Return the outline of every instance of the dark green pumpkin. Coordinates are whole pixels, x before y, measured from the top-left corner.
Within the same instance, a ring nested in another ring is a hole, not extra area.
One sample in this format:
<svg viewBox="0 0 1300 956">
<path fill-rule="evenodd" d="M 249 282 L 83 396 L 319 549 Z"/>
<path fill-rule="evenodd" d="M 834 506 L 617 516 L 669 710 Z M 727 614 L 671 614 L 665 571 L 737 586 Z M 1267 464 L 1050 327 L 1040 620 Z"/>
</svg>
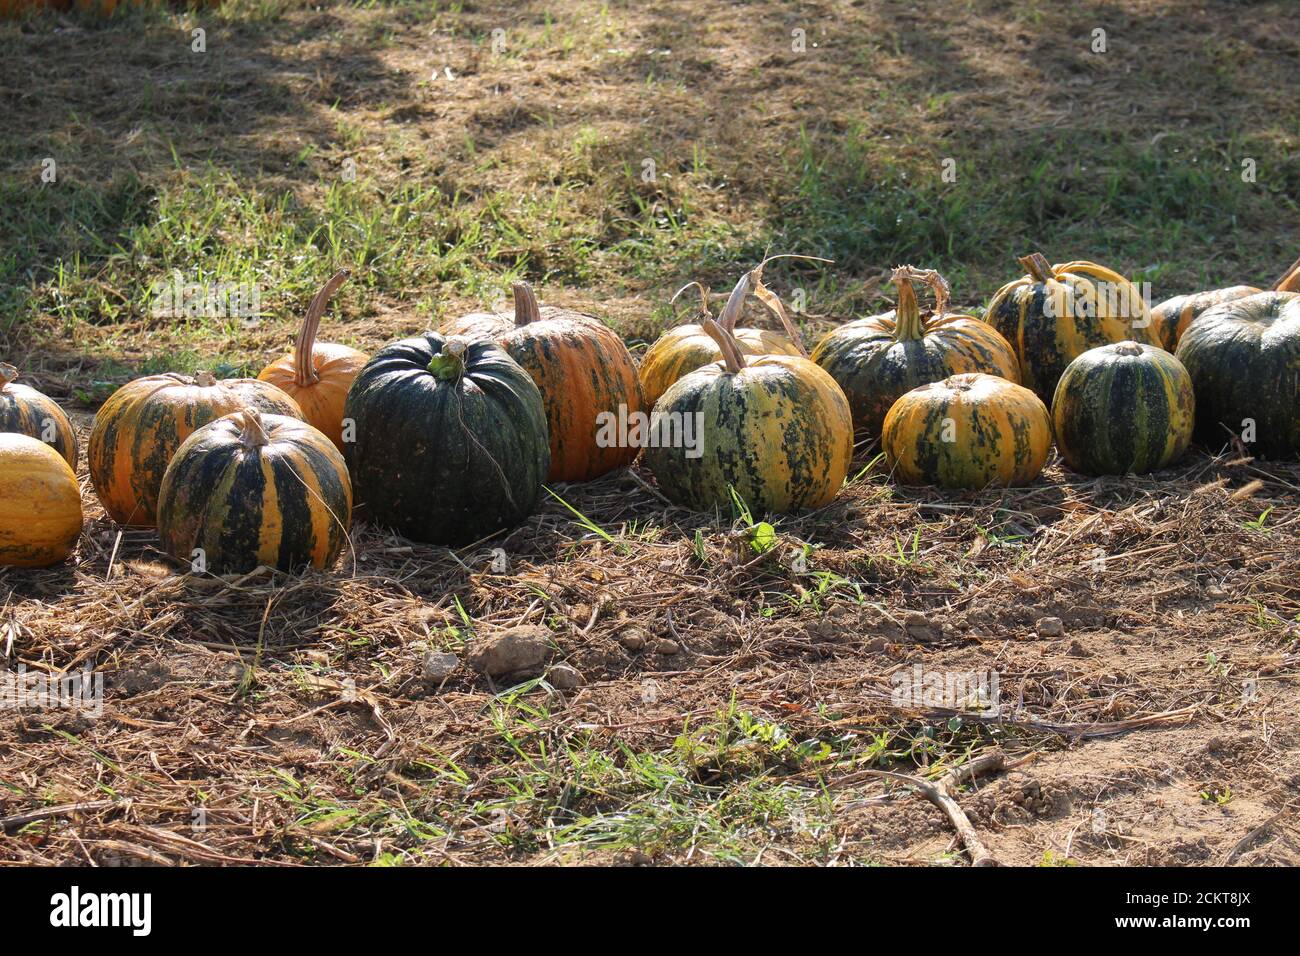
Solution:
<svg viewBox="0 0 1300 956">
<path fill-rule="evenodd" d="M 375 354 L 354 380 L 344 407 L 344 444 L 360 514 L 410 539 L 454 546 L 468 544 L 520 523 L 534 508 L 550 466 L 547 420 L 541 394 L 527 372 L 496 344 L 428 333 L 389 345 Z"/>
<path fill-rule="evenodd" d="M 158 532 L 165 551 L 183 562 L 193 562 L 200 548 L 204 570 L 216 574 L 241 574 L 263 565 L 291 572 L 307 566 L 329 568 L 346 544 L 352 497 L 349 476 L 341 454 L 325 434 L 296 418 L 247 410 L 220 418 L 195 431 L 178 449 L 165 472 L 159 493 Z"/>
<path fill-rule="evenodd" d="M 1143 473 L 1166 467 L 1184 455 L 1192 439 L 1195 404 L 1191 379 L 1179 360 L 1163 349 L 1133 342 L 1124 342 L 1091 349 L 1079 356 L 1065 369 L 1055 391 L 1052 408 L 1056 444 L 1069 468 L 1086 475 Z"/>
<path fill-rule="evenodd" d="M 22 434 L 45 442 L 63 457 L 75 472 L 77 467 L 79 448 L 75 432 L 67 416 L 56 402 L 35 389 L 17 383 L 18 371 L 13 365 L 0 363 L 0 431 Z"/>
<path fill-rule="evenodd" d="M 1223 303 L 1201 314 L 1184 332 L 1175 354 L 1189 372 L 1196 398 L 1196 440 L 1212 450 L 1221 449 L 1234 435 L 1241 439 L 1249 454 L 1272 458 L 1294 458 L 1300 455 L 1300 293 L 1265 292 Z"/>
</svg>

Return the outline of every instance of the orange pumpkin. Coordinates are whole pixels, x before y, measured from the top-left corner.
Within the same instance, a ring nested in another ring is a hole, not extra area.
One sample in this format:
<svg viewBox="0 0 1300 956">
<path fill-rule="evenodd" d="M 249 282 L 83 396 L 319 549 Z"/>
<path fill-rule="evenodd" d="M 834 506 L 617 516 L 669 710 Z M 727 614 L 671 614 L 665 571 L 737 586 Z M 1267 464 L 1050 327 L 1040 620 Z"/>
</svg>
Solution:
<svg viewBox="0 0 1300 956">
<path fill-rule="evenodd" d="M 155 527 L 159 492 L 166 469 L 177 449 L 197 429 L 218 418 L 245 409 L 303 419 L 301 409 L 292 398 L 272 384 L 252 379 L 217 380 L 209 372 L 199 372 L 193 377 L 170 373 L 136 379 L 116 391 L 97 412 L 88 447 L 89 474 L 105 511 L 120 525 Z"/>
<path fill-rule="evenodd" d="M 23 567 L 44 567 L 61 561 L 70 553 L 78 538 L 82 527 L 81 495 L 76 477 L 67 462 L 52 448 L 36 438 L 16 433 L 0 433 L 0 566 Z"/>
<path fill-rule="evenodd" d="M 540 306 L 531 288 L 524 282 L 513 283 L 514 312 L 498 314 L 476 313 L 443 324 L 443 335 L 495 341 L 528 372 L 541 393 L 547 416 L 551 462 L 548 477 L 550 481 L 584 481 L 632 463 L 640 448 L 602 440 L 610 431 L 604 423 L 641 412 L 643 404 L 636 366 L 621 338 L 596 318 L 570 310 Z"/>
<path fill-rule="evenodd" d="M 343 406 L 352 383 L 369 358 L 365 353 L 345 345 L 316 342 L 319 325 L 329 299 L 349 277 L 349 270 L 339 270 L 311 300 L 293 351 L 264 368 L 257 379 L 275 385 L 295 400 L 301 409 L 304 420 L 328 436 L 339 450 L 343 450 Z"/>
<path fill-rule="evenodd" d="M 1166 351 L 1175 352 L 1184 333 L 1195 319 L 1217 305 L 1255 295 L 1264 290 L 1249 286 L 1240 285 L 1230 287 L 1175 296 L 1156 305 L 1151 312 L 1152 324 L 1158 335 L 1160 344 Z M 1272 289 L 1278 292 L 1300 292 L 1300 260 L 1297 260 L 1278 281 Z"/>
</svg>

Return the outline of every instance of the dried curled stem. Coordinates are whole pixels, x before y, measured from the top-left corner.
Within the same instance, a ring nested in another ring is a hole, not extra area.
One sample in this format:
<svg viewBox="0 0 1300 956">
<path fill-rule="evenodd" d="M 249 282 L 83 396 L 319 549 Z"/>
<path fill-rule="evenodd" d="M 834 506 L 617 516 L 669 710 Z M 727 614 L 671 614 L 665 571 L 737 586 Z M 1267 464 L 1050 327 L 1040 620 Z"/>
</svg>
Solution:
<svg viewBox="0 0 1300 956">
<path fill-rule="evenodd" d="M 734 374 L 746 367 L 746 362 L 731 333 L 712 318 L 705 317 L 701 323 L 704 330 L 714 341 L 718 346 L 722 353 L 727 371 Z"/>
<path fill-rule="evenodd" d="M 350 277 L 350 270 L 340 268 L 313 297 L 309 304 L 303 324 L 295 343 L 294 354 L 295 381 L 298 386 L 304 387 L 314 384 L 319 381 L 312 354 L 320 323 L 329 301 L 335 293 Z"/>
</svg>

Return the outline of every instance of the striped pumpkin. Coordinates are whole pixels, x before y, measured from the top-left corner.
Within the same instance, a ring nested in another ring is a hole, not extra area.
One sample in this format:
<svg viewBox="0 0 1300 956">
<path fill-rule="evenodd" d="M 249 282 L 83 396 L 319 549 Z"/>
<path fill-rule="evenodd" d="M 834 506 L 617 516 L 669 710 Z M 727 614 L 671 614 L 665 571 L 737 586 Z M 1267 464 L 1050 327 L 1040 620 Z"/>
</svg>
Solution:
<svg viewBox="0 0 1300 956">
<path fill-rule="evenodd" d="M 823 507 L 833 499 L 846 478 L 852 452 L 852 421 L 848 402 L 838 385 L 823 369 L 806 359 L 794 356 L 744 357 L 732 339 L 718 323 L 706 318 L 703 326 L 716 341 L 725 359 L 687 374 L 665 392 L 654 409 L 651 426 L 662 440 L 675 430 L 679 438 L 692 437 L 694 442 L 651 440 L 644 459 L 664 494 L 673 502 L 698 512 L 732 508 L 732 491 L 755 513 L 776 513 Z"/>
<path fill-rule="evenodd" d="M 811 359 L 825 369 L 844 390 L 852 409 L 855 432 L 871 439 L 879 436 L 887 412 L 898 398 L 915 387 L 966 372 L 985 372 L 1019 383 L 1019 369 L 1016 355 L 1004 338 L 993 327 L 970 316 L 947 313 L 947 284 L 938 273 L 902 267 L 893 274 L 899 291 L 896 310 L 851 322 L 828 333 L 813 351 Z M 922 315 L 911 280 L 917 278 L 927 281 L 935 291 L 936 309 Z"/>
<path fill-rule="evenodd" d="M 905 484 L 977 489 L 992 485 L 1026 485 L 1040 474 L 1052 444 L 1052 424 L 1046 405 L 1030 390 L 1005 379 L 981 373 L 967 373 L 916 388 L 900 398 L 887 415 L 883 427 L 882 448 L 896 479 Z"/>
<path fill-rule="evenodd" d="M 528 373 L 495 343 L 429 333 L 381 348 L 357 377 L 348 397 L 344 415 L 355 423 L 356 437 L 345 448 L 360 514 L 411 539 L 454 546 L 466 545 L 521 522 L 533 510 L 550 466 L 546 416 L 541 395 Z"/>
<path fill-rule="evenodd" d="M 201 559 L 200 568 L 214 574 L 243 574 L 263 565 L 290 572 L 309 566 L 321 569 L 332 566 L 345 545 L 352 504 L 351 484 L 343 457 L 326 435 L 298 419 L 249 409 L 220 418 L 193 432 L 180 447 L 166 470 L 159 495 L 158 530 L 164 551 L 187 564 Z"/>
<path fill-rule="evenodd" d="M 12 432 L 26 435 L 47 443 L 61 455 L 75 472 L 78 463 L 79 449 L 76 434 L 68 417 L 56 402 L 35 389 L 17 383 L 18 371 L 13 365 L 0 363 L 0 432 Z"/>
<path fill-rule="evenodd" d="M 746 356 L 785 355 L 807 357 L 799 332 L 779 299 L 762 284 L 762 271 L 769 260 L 786 256 L 774 256 L 742 275 L 716 321 L 730 336 L 741 353 Z M 668 330 L 647 350 L 640 367 L 641 386 L 647 407 L 652 407 L 673 384 L 690 372 L 723 359 L 723 354 L 702 323 L 684 325 Z M 749 295 L 755 295 L 782 323 L 784 332 L 736 326 Z M 708 291 L 697 282 L 690 282 L 674 295 L 673 302 L 687 289 L 694 288 L 701 294 L 701 320 L 711 318 L 708 302 Z"/>
<path fill-rule="evenodd" d="M 1162 347 L 1170 352 L 1174 352 L 1185 331 L 1198 316 L 1220 304 L 1257 294 L 1263 290 L 1249 286 L 1240 285 L 1226 288 L 1177 296 L 1164 301 L 1152 308 L 1152 321 Z M 1300 259 L 1274 284 L 1274 291 L 1287 292 L 1300 292 Z"/>
<path fill-rule="evenodd" d="M 473 314 L 443 325 L 443 335 L 494 340 L 528 372 L 541 393 L 547 416 L 550 456 L 549 480 L 556 482 L 589 480 L 631 463 L 640 449 L 606 444 L 598 440 L 602 421 L 609 416 L 628 416 L 641 412 L 643 406 L 636 365 L 621 338 L 596 318 L 565 309 L 540 306 L 530 286 L 519 281 L 513 285 L 515 311 L 504 314 Z"/>
<path fill-rule="evenodd" d="M 1018 355 L 1021 382 L 1046 402 L 1050 401 L 1061 374 L 1070 362 L 1088 349 L 1130 338 L 1151 345 L 1159 345 L 1150 321 L 1150 309 L 1138 290 L 1126 278 L 1105 267 L 1084 260 L 1051 266 L 1041 254 L 1034 253 L 1019 260 L 1029 274 L 1002 287 L 992 298 L 984 318 L 1004 336 Z"/>
<path fill-rule="evenodd" d="M 1221 448 L 1236 435 L 1250 454 L 1273 458 L 1300 458 L 1300 294 L 1287 292 L 1265 292 L 1221 304 L 1202 314 L 1185 332 L 1175 354 L 1189 372 L 1196 399 L 1196 440 L 1213 450 Z"/>
<path fill-rule="evenodd" d="M 339 344 L 316 342 L 320 321 L 330 298 L 351 274 L 346 270 L 339 270 L 312 299 L 293 351 L 270 364 L 258 375 L 258 379 L 276 386 L 293 398 L 300 408 L 305 421 L 326 434 L 341 452 L 343 448 L 343 408 L 350 385 L 369 358 L 359 350 Z"/>
<path fill-rule="evenodd" d="M 100 500 L 110 517 L 121 525 L 148 527 L 155 526 L 158 494 L 167 466 L 180 445 L 196 430 L 218 418 L 246 408 L 302 419 L 302 412 L 290 396 L 268 383 L 250 379 L 218 380 L 205 371 L 192 377 L 169 373 L 138 378 L 114 392 L 97 413 L 88 446 L 89 473 Z"/>
<path fill-rule="evenodd" d="M 1177 358 L 1162 349 L 1133 342 L 1123 342 L 1091 349 L 1074 360 L 1066 369 L 1057 386 L 1052 407 L 1055 441 L 1068 467 L 1085 475 L 1139 474 L 1167 467 L 1183 456 L 1189 447 L 1194 427 L 1195 400 L 1190 376 Z"/>
<path fill-rule="evenodd" d="M 16 433 L 0 433 L 0 566 L 19 567 L 45 567 L 66 559 L 75 545 L 82 529 L 82 508 L 80 491 L 76 477 L 68 463 L 56 450 L 36 438 Z"/>
</svg>

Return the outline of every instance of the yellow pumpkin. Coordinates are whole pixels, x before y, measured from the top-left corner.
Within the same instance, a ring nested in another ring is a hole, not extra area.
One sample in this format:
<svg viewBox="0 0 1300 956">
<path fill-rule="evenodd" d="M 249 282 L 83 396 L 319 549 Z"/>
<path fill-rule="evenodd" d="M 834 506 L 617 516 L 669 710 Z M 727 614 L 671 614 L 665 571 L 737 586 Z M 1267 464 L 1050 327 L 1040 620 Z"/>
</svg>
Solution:
<svg viewBox="0 0 1300 956">
<path fill-rule="evenodd" d="M 731 336 L 743 356 L 788 355 L 807 357 L 799 332 L 780 301 L 762 282 L 762 271 L 767 262 L 783 256 L 773 256 L 743 275 L 733 290 L 716 323 Z M 641 389 L 647 407 L 652 407 L 667 389 L 686 374 L 723 358 L 722 352 L 701 323 L 676 327 L 665 332 L 648 350 L 642 360 L 640 370 Z M 752 293 L 783 323 L 784 333 L 754 328 L 736 327 L 746 300 Z M 711 319 L 707 290 L 696 281 L 681 288 L 673 297 L 673 303 L 688 289 L 695 288 L 701 293 L 701 319 Z"/>
<path fill-rule="evenodd" d="M 1052 444 L 1052 423 L 1047 407 L 1032 391 L 997 376 L 971 372 L 919 387 L 900 397 L 886 417 L 883 428 L 882 448 L 896 479 L 905 484 L 978 489 L 991 485 L 1023 485 L 1032 482 L 1043 468 Z"/>
<path fill-rule="evenodd" d="M 23 567 L 45 567 L 66 559 L 76 543 L 82 528 L 81 495 L 76 477 L 68 463 L 58 452 L 38 439 L 15 433 L 0 433 L 0 566 Z"/>
<path fill-rule="evenodd" d="M 0 363 L 0 432 L 14 432 L 42 440 L 50 445 L 64 457 L 75 472 L 77 466 L 79 448 L 75 431 L 67 416 L 57 403 L 37 390 L 17 383 L 18 371 L 13 365 Z"/>
<path fill-rule="evenodd" d="M 339 450 L 343 450 L 343 407 L 352 382 L 369 359 L 365 353 L 345 345 L 316 342 L 321 319 L 329 300 L 351 274 L 346 270 L 339 270 L 312 299 L 293 351 L 268 365 L 258 376 L 259 380 L 275 385 L 297 402 L 304 420 L 329 437 Z"/>
</svg>

